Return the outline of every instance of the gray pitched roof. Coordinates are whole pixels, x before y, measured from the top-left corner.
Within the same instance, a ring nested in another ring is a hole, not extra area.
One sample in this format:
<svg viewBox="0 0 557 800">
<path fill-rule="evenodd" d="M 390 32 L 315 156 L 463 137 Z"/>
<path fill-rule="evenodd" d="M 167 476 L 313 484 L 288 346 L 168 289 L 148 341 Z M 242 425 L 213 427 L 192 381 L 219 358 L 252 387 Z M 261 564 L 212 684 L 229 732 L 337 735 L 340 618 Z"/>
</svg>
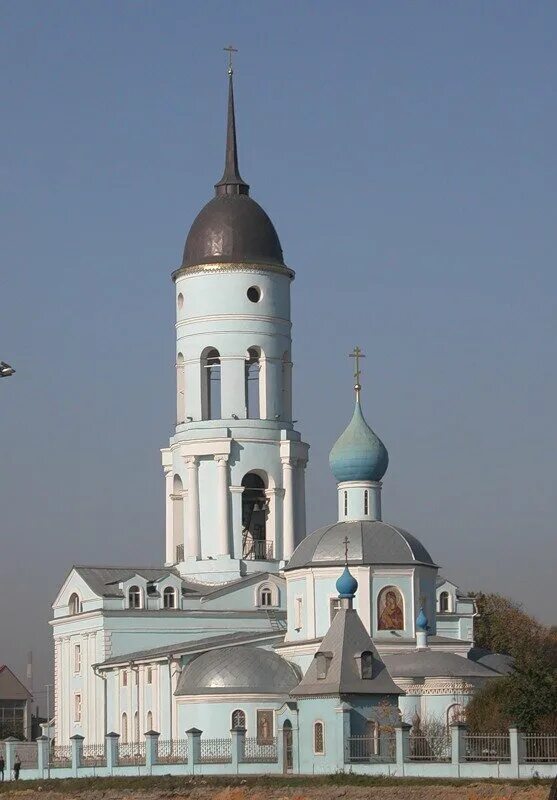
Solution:
<svg viewBox="0 0 557 800">
<path fill-rule="evenodd" d="M 468 658 L 502 675 L 506 675 L 511 674 L 514 670 L 515 661 L 513 657 L 502 653 L 494 653 L 488 650 L 474 646 L 468 653 Z"/>
<path fill-rule="evenodd" d="M 289 691 L 298 683 L 299 676 L 295 666 L 271 650 L 265 650 L 259 647 L 246 645 L 235 647 L 230 647 L 207 652 L 190 662 L 182 671 L 175 694 L 176 696 L 235 693 L 270 693 L 280 695 L 288 695 Z"/>
<path fill-rule="evenodd" d="M 178 571 L 173 568 L 130 567 L 122 566 L 95 566 L 75 565 L 74 568 L 95 594 L 104 597 L 123 597 L 123 592 L 119 589 L 118 584 L 131 578 L 135 575 L 139 575 L 149 582 L 156 582 L 172 574 L 180 578 Z M 186 581 L 182 581 L 183 587 L 193 593 L 204 594 L 212 588 Z"/>
<path fill-rule="evenodd" d="M 216 636 L 206 637 L 194 640 L 190 639 L 186 641 L 113 656 L 97 666 L 102 668 L 134 661 L 143 661 L 154 660 L 170 655 L 179 656 L 199 653 L 230 646 L 256 642 L 269 643 L 281 642 L 285 634 L 275 631 L 255 631 L 237 631 L 233 633 Z"/>
<path fill-rule="evenodd" d="M 384 661 L 391 674 L 395 678 L 408 678 L 423 677 L 427 678 L 442 677 L 471 678 L 475 677 L 482 678 L 495 677 L 496 673 L 492 670 L 465 657 L 452 653 L 427 648 L 422 650 L 407 650 L 384 654 Z"/>
<path fill-rule="evenodd" d="M 300 684 L 290 693 L 294 697 L 324 695 L 359 694 L 401 694 L 405 693 L 393 681 L 371 638 L 365 628 L 355 609 L 340 609 L 336 614 L 331 625 Z M 371 652 L 373 657 L 372 679 L 361 679 L 357 656 L 364 652 Z M 318 678 L 318 660 L 321 653 L 329 660 L 327 673 L 323 679 Z"/>
<path fill-rule="evenodd" d="M 344 542 L 346 535 L 350 542 L 350 551 L 349 564 L 387 564 L 392 565 L 421 563 L 436 566 L 426 548 L 411 534 L 403 529 L 380 521 L 363 520 L 357 521 L 338 522 L 332 525 L 319 529 L 308 536 L 298 545 L 285 569 L 289 570 L 310 566 L 345 565 Z"/>
<path fill-rule="evenodd" d="M 281 585 L 285 585 L 285 580 L 283 576 L 275 573 L 265 572 L 260 573 L 254 573 L 221 585 L 208 587 L 202 600 L 204 603 L 225 595 L 230 592 L 240 588 L 258 583 L 262 583 L 271 579 Z"/>
</svg>

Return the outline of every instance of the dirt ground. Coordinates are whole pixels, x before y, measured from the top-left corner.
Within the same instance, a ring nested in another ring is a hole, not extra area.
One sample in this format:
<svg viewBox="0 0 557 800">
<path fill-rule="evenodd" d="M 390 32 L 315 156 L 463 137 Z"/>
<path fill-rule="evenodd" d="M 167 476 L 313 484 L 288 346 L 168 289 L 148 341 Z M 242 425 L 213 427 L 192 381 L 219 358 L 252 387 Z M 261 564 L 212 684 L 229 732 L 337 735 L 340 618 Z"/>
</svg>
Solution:
<svg viewBox="0 0 557 800">
<path fill-rule="evenodd" d="M 166 791 L 154 789 L 147 792 L 119 789 L 77 791 L 73 793 L 67 789 L 63 793 L 44 789 L 40 785 L 32 788 L 21 786 L 3 787 L 2 800 L 60 800 L 71 798 L 77 800 L 511 800 L 548 800 L 550 787 L 546 785 L 495 784 L 477 783 L 464 786 L 418 785 L 361 786 L 349 785 L 302 787 L 214 787 L 199 785 Z"/>
</svg>

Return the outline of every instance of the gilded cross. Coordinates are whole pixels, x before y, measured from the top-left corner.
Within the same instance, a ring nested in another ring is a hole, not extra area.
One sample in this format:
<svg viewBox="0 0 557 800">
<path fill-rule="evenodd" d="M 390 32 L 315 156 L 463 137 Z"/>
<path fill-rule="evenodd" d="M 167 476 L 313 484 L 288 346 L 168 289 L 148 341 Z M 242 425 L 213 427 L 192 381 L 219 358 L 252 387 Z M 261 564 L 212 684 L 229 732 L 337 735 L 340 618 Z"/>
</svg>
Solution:
<svg viewBox="0 0 557 800">
<path fill-rule="evenodd" d="M 357 345 L 353 350 L 348 356 L 355 359 L 355 370 L 354 374 L 355 384 L 354 388 L 358 394 L 361 388 L 360 381 L 361 372 L 360 365 L 360 359 L 366 356 Z"/>
<path fill-rule="evenodd" d="M 348 550 L 349 540 L 347 536 L 344 537 L 343 543 L 345 547 L 345 564 L 347 564 L 348 560 Z"/>
<path fill-rule="evenodd" d="M 233 53 L 237 53 L 239 51 L 231 45 L 228 46 L 222 49 L 227 52 L 228 52 L 228 73 L 231 74 L 233 73 L 233 66 L 232 61 Z"/>
</svg>

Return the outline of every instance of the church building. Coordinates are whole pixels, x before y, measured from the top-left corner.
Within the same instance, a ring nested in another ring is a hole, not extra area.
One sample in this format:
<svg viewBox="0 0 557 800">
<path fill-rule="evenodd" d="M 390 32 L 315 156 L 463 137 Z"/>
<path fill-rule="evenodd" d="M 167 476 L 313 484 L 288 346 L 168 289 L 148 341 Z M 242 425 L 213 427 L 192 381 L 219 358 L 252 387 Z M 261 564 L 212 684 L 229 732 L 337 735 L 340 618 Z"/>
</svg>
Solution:
<svg viewBox="0 0 557 800">
<path fill-rule="evenodd" d="M 299 771 L 312 771 L 326 753 L 338 748 L 342 732 L 369 733 L 400 720 L 440 719 L 445 725 L 460 718 L 474 689 L 510 669 L 506 659 L 474 649 L 474 601 L 443 575 L 425 546 L 407 530 L 383 520 L 381 494 L 389 460 L 386 447 L 365 420 L 358 347 L 353 353 L 356 366 L 352 418 L 330 452 L 330 466 L 338 486 L 338 519 L 307 536 L 305 476 L 309 447 L 293 422 L 290 292 L 296 273 L 285 261 L 279 237 L 268 215 L 254 199 L 239 172 L 232 67 L 229 71 L 225 169 L 212 198 L 200 211 L 188 232 L 181 265 L 172 273 L 176 319 L 176 426 L 168 446 L 162 450 L 166 511 L 165 552 L 160 564 L 145 566 L 73 566 L 52 605 L 55 661 L 55 741 L 62 746 L 78 733 L 89 743 L 102 742 L 107 731 L 119 734 L 121 743 L 141 742 L 146 732 L 156 730 L 164 740 L 183 739 L 187 729 L 198 728 L 211 737 L 228 737 L 231 728 L 244 728 L 262 744 L 295 729 L 299 734 Z"/>
</svg>

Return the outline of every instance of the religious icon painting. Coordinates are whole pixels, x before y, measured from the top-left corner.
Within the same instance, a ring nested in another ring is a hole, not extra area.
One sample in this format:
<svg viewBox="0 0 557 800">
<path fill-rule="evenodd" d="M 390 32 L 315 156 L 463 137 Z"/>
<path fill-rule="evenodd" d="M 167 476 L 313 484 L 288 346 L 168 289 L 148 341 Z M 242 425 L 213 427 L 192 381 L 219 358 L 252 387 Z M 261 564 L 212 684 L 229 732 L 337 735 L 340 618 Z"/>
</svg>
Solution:
<svg viewBox="0 0 557 800">
<path fill-rule="evenodd" d="M 402 596 L 398 588 L 392 586 L 384 588 L 380 593 L 378 599 L 378 630 L 404 630 L 404 606 Z"/>
</svg>

